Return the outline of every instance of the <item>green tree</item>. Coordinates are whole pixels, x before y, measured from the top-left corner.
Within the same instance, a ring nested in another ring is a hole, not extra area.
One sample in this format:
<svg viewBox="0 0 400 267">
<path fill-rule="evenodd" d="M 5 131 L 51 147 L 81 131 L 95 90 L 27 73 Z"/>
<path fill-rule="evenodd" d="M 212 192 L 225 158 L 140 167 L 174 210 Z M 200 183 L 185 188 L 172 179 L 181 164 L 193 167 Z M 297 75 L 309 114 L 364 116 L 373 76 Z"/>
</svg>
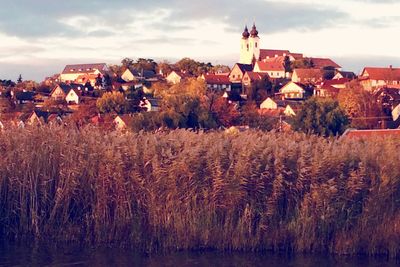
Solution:
<svg viewBox="0 0 400 267">
<path fill-rule="evenodd" d="M 315 134 L 325 136 L 334 136 L 342 134 L 345 130 L 349 123 L 349 119 L 344 110 L 340 107 L 338 102 L 333 100 L 328 99 L 324 100 L 314 98 L 310 98 L 310 99 L 304 102 L 301 109 L 293 119 L 292 125 L 295 130 L 304 132 L 308 134 Z"/>
<path fill-rule="evenodd" d="M 96 105 L 98 109 L 101 113 L 115 113 L 120 114 L 124 112 L 126 108 L 126 101 L 123 93 L 118 92 L 105 92 L 102 97 L 97 100 Z"/>
<path fill-rule="evenodd" d="M 293 72 L 292 66 L 292 62 L 290 60 L 289 56 L 285 56 L 284 61 L 284 68 L 286 73 L 290 73 Z"/>
<path fill-rule="evenodd" d="M 19 84 L 23 82 L 23 79 L 21 74 L 19 74 L 19 76 L 17 80 L 17 84 L 18 82 Z"/>
</svg>

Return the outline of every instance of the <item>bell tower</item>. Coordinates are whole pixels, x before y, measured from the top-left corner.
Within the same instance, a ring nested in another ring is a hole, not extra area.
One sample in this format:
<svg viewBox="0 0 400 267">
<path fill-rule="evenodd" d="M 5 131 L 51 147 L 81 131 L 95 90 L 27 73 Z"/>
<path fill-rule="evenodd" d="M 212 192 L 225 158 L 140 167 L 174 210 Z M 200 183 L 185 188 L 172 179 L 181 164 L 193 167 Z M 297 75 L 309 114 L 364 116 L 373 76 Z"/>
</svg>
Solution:
<svg viewBox="0 0 400 267">
<path fill-rule="evenodd" d="M 244 64 L 252 64 L 254 60 L 258 61 L 260 57 L 260 40 L 256 26 L 254 23 L 252 29 L 249 33 L 247 26 L 245 28 L 243 34 L 242 32 L 241 45 L 240 59 L 239 63 Z"/>
<path fill-rule="evenodd" d="M 250 55 L 250 51 L 249 40 L 250 34 L 246 25 L 244 30 L 242 34 L 241 43 L 240 58 L 239 63 L 244 64 L 250 64 L 248 63 L 247 63 Z"/>
</svg>

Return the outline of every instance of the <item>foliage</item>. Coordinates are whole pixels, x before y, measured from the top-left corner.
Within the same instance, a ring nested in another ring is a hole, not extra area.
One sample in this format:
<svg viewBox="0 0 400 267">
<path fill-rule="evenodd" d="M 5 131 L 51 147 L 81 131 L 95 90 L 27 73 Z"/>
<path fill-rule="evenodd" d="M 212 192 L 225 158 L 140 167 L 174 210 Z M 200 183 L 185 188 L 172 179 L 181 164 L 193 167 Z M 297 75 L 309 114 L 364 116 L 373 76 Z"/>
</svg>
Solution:
<svg viewBox="0 0 400 267">
<path fill-rule="evenodd" d="M 301 58 L 303 59 L 298 59 L 292 62 L 292 69 L 301 69 L 305 68 L 306 69 L 313 68 L 315 67 L 314 63 L 311 58 Z"/>
<path fill-rule="evenodd" d="M 0 136 L 1 157 L 0 162 L 0 240 L 5 241 L 24 241 L 56 243 L 68 242 L 89 245 L 130 246 L 144 252 L 190 249 L 248 250 L 263 250 L 309 252 L 327 252 L 345 254 L 384 254 L 390 257 L 400 256 L 400 235 L 398 229 L 400 217 L 400 167 L 399 140 L 372 140 L 364 142 L 348 140 L 330 140 L 302 134 L 265 133 L 257 131 L 231 133 L 217 132 L 204 133 L 180 130 L 138 134 L 106 132 L 91 127 L 78 130 L 61 127 L 27 129 L 5 129 Z"/>
<path fill-rule="evenodd" d="M 292 63 L 289 57 L 290 56 L 285 56 L 284 60 L 284 64 L 282 65 L 284 65 L 285 73 L 289 73 L 293 72 Z"/>
<path fill-rule="evenodd" d="M 254 81 L 250 86 L 246 88 L 247 92 L 248 99 L 251 101 L 255 101 L 258 105 L 259 104 L 269 96 L 273 94 L 273 85 L 268 76 L 266 75 L 260 80 Z"/>
<path fill-rule="evenodd" d="M 345 130 L 349 122 L 348 118 L 344 110 L 340 107 L 338 102 L 330 99 L 323 100 L 315 98 L 311 98 L 303 104 L 301 110 L 297 114 L 293 120 L 291 125 L 295 128 L 293 129 L 304 132 L 308 134 L 316 134 L 324 136 L 334 136 L 342 134 Z"/>
<path fill-rule="evenodd" d="M 241 124 L 244 125 L 248 126 L 251 128 L 257 129 L 265 131 L 269 131 L 273 129 L 274 127 L 278 122 L 279 118 L 272 117 L 267 115 L 263 115 L 259 113 L 258 105 L 254 102 L 248 102 L 247 104 L 242 107 L 241 114 Z"/>
<path fill-rule="evenodd" d="M 338 98 L 337 98 L 339 102 L 341 107 L 346 111 L 351 120 L 351 127 L 362 129 L 368 129 L 375 128 L 379 126 L 380 117 L 383 115 L 379 106 L 373 94 L 363 89 L 361 85 L 357 81 L 353 81 L 348 84 L 346 88 L 339 91 Z"/>
<path fill-rule="evenodd" d="M 188 58 L 184 58 L 179 61 L 175 63 L 175 68 L 181 71 L 184 71 L 190 74 L 198 76 L 205 73 L 210 72 L 214 66 L 210 63 L 208 63 L 198 62 L 192 59 Z"/>
<path fill-rule="evenodd" d="M 219 124 L 225 127 L 229 127 L 232 126 L 237 125 L 240 123 L 240 119 L 241 115 L 236 105 L 230 101 L 222 97 L 221 97 L 216 100 L 214 105 L 212 107 L 212 111 L 218 123 Z"/>
<path fill-rule="evenodd" d="M 92 118 L 97 115 L 99 111 L 98 110 L 96 105 L 96 101 L 88 101 L 88 102 L 80 104 L 78 110 L 74 112 L 71 116 L 70 120 L 76 124 L 74 125 L 82 126 L 89 123 Z"/>
<path fill-rule="evenodd" d="M 98 109 L 101 113 L 115 113 L 120 114 L 124 112 L 126 108 L 126 103 L 124 94 L 123 94 L 119 92 L 105 92 L 102 97 L 98 99 L 96 104 Z"/>
</svg>

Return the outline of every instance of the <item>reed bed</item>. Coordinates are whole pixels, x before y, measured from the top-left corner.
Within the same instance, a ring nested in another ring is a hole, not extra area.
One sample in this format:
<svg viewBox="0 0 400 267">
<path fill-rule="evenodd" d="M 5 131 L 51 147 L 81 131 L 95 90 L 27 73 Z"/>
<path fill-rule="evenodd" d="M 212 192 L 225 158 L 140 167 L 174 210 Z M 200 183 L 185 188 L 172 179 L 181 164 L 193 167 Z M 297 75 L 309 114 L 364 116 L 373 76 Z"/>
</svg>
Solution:
<svg viewBox="0 0 400 267">
<path fill-rule="evenodd" d="M 27 129 L 11 129 L 0 132 L 0 239 L 6 242 L 21 241 L 67 242 L 92 245 L 131 246 L 138 250 L 150 252 L 172 250 L 195 249 L 241 250 L 252 251 L 266 250 L 304 252 L 325 252 L 345 254 L 362 253 L 395 257 L 400 256 L 400 140 L 372 140 L 367 142 L 321 138 L 294 133 L 289 134 L 249 131 L 238 133 L 214 132 L 203 133 L 184 130 L 156 133 L 132 133 L 106 132 L 90 127 L 78 130 L 59 127 L 42 127 Z"/>
</svg>

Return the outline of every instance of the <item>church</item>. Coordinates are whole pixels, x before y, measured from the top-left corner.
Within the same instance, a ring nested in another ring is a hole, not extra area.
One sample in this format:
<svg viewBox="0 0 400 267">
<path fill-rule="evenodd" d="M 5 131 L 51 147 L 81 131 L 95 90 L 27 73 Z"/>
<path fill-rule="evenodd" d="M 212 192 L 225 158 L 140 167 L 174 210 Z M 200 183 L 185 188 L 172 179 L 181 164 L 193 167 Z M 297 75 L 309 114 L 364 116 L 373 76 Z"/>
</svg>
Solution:
<svg viewBox="0 0 400 267">
<path fill-rule="evenodd" d="M 290 75 L 285 68 L 285 61 L 289 60 L 292 62 L 298 60 L 307 60 L 313 63 L 313 67 L 311 68 L 321 69 L 329 67 L 339 70 L 341 67 L 330 59 L 326 58 L 306 58 L 300 53 L 292 53 L 288 50 L 265 49 L 261 49 L 261 40 L 255 22 L 250 31 L 246 25 L 245 27 L 240 42 L 240 56 L 239 61 L 233 68 L 229 79 L 233 82 L 240 82 L 246 71 L 250 71 L 260 73 L 267 73 L 269 77 L 273 79 L 290 78 Z"/>
</svg>

